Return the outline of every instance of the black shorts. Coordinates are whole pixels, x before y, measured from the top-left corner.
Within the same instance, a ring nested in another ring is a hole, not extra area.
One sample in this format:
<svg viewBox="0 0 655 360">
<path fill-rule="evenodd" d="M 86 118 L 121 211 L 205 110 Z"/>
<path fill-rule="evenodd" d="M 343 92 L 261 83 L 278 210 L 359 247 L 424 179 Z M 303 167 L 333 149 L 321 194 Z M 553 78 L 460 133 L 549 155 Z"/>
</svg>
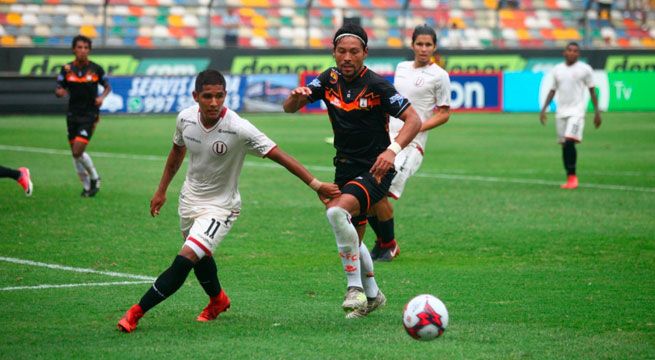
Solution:
<svg viewBox="0 0 655 360">
<path fill-rule="evenodd" d="M 68 114 L 67 119 L 68 139 L 70 143 L 77 141 L 88 143 L 92 136 L 99 118 L 98 114 L 94 114 L 80 115 Z"/>
<path fill-rule="evenodd" d="M 353 195 L 359 201 L 360 207 L 360 214 L 353 217 L 351 222 L 356 226 L 366 224 L 366 215 L 370 207 L 387 196 L 392 181 L 397 172 L 392 167 L 379 183 L 378 183 L 368 169 L 362 171 L 356 176 L 349 180 L 336 180 L 336 184 L 339 186 L 342 193 Z M 339 168 L 337 165 L 337 174 L 339 174 Z"/>
</svg>

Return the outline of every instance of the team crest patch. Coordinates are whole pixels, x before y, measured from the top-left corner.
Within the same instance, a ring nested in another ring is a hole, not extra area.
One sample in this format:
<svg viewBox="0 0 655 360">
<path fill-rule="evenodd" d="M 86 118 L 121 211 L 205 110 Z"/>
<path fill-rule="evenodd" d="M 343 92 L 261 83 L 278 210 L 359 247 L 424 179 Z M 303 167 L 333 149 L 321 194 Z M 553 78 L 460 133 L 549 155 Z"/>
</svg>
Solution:
<svg viewBox="0 0 655 360">
<path fill-rule="evenodd" d="M 359 106 L 360 108 L 364 108 L 368 107 L 368 99 L 366 98 L 360 98 L 359 101 Z"/>
<path fill-rule="evenodd" d="M 415 85 L 417 87 L 421 87 L 423 86 L 425 81 L 424 80 L 422 77 L 420 77 L 416 80 Z"/>
<path fill-rule="evenodd" d="M 335 71 L 331 71 L 330 76 L 330 83 L 332 84 L 336 84 L 338 80 L 338 75 Z"/>
<path fill-rule="evenodd" d="M 228 148 L 226 144 L 224 142 L 220 141 L 217 141 L 212 144 L 212 151 L 217 155 L 223 155 L 227 152 Z"/>
</svg>

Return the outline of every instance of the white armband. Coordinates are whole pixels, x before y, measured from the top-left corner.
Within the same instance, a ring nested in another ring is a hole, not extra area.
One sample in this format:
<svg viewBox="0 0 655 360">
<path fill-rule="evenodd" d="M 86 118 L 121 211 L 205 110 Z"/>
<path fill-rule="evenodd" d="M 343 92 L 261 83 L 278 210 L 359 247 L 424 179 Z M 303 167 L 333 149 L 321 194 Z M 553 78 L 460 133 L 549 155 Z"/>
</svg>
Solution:
<svg viewBox="0 0 655 360">
<path fill-rule="evenodd" d="M 310 188 L 311 188 L 315 191 L 318 191 L 320 188 L 322 184 L 322 182 L 315 178 L 308 184 Z"/>
<path fill-rule="evenodd" d="M 398 143 L 394 141 L 386 148 L 392 151 L 397 155 L 402 149 L 402 148 Z"/>
</svg>

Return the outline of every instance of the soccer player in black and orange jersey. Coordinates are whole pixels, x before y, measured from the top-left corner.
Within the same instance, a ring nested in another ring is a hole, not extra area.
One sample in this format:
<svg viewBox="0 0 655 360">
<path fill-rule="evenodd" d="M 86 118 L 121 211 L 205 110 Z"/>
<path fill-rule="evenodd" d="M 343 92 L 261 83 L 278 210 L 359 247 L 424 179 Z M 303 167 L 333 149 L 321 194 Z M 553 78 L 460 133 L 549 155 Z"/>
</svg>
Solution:
<svg viewBox="0 0 655 360">
<path fill-rule="evenodd" d="M 388 81 L 363 65 L 368 52 L 366 32 L 358 25 L 347 23 L 336 32 L 333 39 L 333 54 L 337 66 L 325 71 L 309 84 L 294 89 L 283 105 L 285 112 L 290 113 L 295 112 L 310 102 L 323 100 L 327 107 L 334 134 L 335 159 L 335 182 L 341 189 L 342 195 L 329 201 L 327 205 L 327 216 L 334 232 L 339 253 L 348 282 L 348 289 L 342 306 L 348 318 L 362 317 L 379 307 L 384 305 L 386 301 L 373 276 L 373 263 L 366 247 L 361 241 L 366 227 L 366 214 L 370 207 L 386 196 L 395 173 L 393 167 L 396 154 L 416 136 L 421 126 L 421 120 L 407 99 L 398 93 Z M 390 141 L 388 130 L 389 115 L 403 120 L 404 124 L 394 142 Z"/>
<path fill-rule="evenodd" d="M 63 66 L 61 71 L 57 78 L 57 85 L 55 91 L 56 97 L 63 97 L 69 95 L 67 118 L 68 138 L 77 173 L 84 186 L 81 196 L 86 197 L 94 197 L 99 190 L 100 186 L 100 178 L 91 158 L 85 150 L 92 136 L 99 118 L 99 111 L 104 99 L 111 91 L 110 84 L 102 67 L 88 59 L 92 46 L 92 41 L 87 37 L 78 34 L 72 41 L 72 50 L 76 60 Z M 98 95 L 98 87 L 100 83 L 104 88 L 103 94 Z"/>
</svg>

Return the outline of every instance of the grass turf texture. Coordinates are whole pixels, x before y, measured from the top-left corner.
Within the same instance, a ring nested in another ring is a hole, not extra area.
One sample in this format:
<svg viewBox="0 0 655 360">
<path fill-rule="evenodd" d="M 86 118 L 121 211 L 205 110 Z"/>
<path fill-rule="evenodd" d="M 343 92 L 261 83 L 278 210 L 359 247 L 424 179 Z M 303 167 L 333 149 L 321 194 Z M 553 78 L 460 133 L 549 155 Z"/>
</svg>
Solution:
<svg viewBox="0 0 655 360">
<path fill-rule="evenodd" d="M 605 113 L 602 129 L 594 130 L 589 121 L 584 143 L 578 147 L 578 169 L 581 185 L 596 185 L 565 192 L 557 184 L 565 179 L 552 116 L 545 128 L 538 124 L 538 114 L 454 114 L 449 124 L 432 132 L 421 171 L 411 180 L 402 199 L 396 203 L 396 232 L 403 252 L 393 263 L 376 263 L 377 280 L 388 298 L 387 307 L 361 320 L 346 320 L 340 306 L 346 285 L 334 241 L 320 202 L 306 186 L 269 160 L 247 157 L 240 184 L 243 201 L 243 213 L 217 252 L 220 279 L 232 302 L 232 308 L 211 324 L 194 321 L 208 300 L 192 274 L 180 291 L 147 314 L 133 334 L 120 334 L 115 327 L 119 318 L 148 289 L 148 284 L 0 291 L 0 322 L 5 330 L 0 340 L 0 358 L 367 358 L 559 359 L 655 358 L 655 141 L 653 113 Z M 0 119 L 0 164 L 11 167 L 29 166 L 35 185 L 34 197 L 26 198 L 11 179 L 0 180 L 0 256 L 106 271 L 156 276 L 169 265 L 181 244 L 178 227 L 177 196 L 186 168 L 185 164 L 168 191 L 168 202 L 157 219 L 148 216 L 149 200 L 157 186 L 171 142 L 175 116 L 103 117 L 89 148 L 102 179 L 102 190 L 95 199 L 80 198 L 81 188 L 67 150 L 64 116 L 7 116 Z M 323 180 L 331 180 L 333 148 L 322 140 L 332 134 L 325 116 L 251 115 L 244 115 Z M 405 303 L 418 293 L 431 293 L 443 299 L 450 312 L 450 325 L 442 339 L 427 343 L 416 342 L 404 333 L 400 317 Z M 98 274 L 84 274 L 0 261 L 0 287 L 130 281 Z M 365 241 L 373 243 L 370 229 Z M 50 155 L 42 149 L 59 149 Z"/>
</svg>

